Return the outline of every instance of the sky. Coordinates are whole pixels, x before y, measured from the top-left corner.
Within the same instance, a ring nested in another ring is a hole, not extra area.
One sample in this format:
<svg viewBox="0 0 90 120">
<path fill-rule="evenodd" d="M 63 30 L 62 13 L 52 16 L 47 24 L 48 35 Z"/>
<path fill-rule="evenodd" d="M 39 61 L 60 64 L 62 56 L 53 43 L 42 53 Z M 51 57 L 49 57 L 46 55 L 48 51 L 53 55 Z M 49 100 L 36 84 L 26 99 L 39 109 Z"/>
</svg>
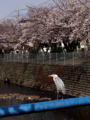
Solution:
<svg viewBox="0 0 90 120">
<path fill-rule="evenodd" d="M 27 5 L 30 6 L 34 6 L 43 5 L 41 4 L 45 3 L 49 1 L 49 2 L 52 0 L 0 0 L 0 21 L 2 21 L 4 19 L 15 18 L 18 14 L 18 12 L 14 10 L 22 9 L 26 9 L 26 10 L 20 10 L 19 12 L 20 16 L 22 16 L 26 15 L 27 12 Z"/>
</svg>

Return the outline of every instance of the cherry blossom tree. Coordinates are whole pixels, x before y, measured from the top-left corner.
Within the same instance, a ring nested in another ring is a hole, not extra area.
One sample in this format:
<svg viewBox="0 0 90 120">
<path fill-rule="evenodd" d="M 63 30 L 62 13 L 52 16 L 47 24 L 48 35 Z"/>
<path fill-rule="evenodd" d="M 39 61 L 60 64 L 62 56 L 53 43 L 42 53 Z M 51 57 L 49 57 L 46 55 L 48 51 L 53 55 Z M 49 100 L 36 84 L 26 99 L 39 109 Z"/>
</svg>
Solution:
<svg viewBox="0 0 90 120">
<path fill-rule="evenodd" d="M 90 32 L 89 33 L 90 29 L 89 25 L 90 27 L 89 19 L 90 19 L 89 15 L 90 9 L 89 10 L 90 6 L 90 1 L 86 0 L 68 0 L 70 1 L 66 0 L 62 1 L 60 0 L 54 1 L 56 0 L 51 0 L 55 3 L 59 10 L 60 10 L 59 15 L 61 11 L 62 14 L 63 12 L 62 19 L 60 17 L 60 20 L 63 20 L 59 23 L 63 23 L 62 22 L 64 23 L 63 28 L 63 30 L 66 30 L 61 32 L 64 33 L 60 36 L 64 39 L 62 39 L 65 45 L 67 50 L 70 51 L 74 51 L 74 50 L 76 46 L 79 42 L 79 41 L 83 40 L 85 41 L 89 40 Z"/>
<path fill-rule="evenodd" d="M 32 26 L 31 32 L 33 28 L 33 33 L 34 37 L 36 37 L 40 42 L 40 40 L 44 42 L 49 42 L 49 43 L 57 40 L 57 42 L 62 41 L 64 43 L 66 50 L 70 52 L 74 51 L 76 47 L 79 43 L 82 39 L 83 40 L 87 41 L 89 38 L 89 29 L 90 31 L 89 22 L 89 8 L 90 2 L 86 0 L 63 0 L 65 1 L 59 0 L 51 0 L 55 3 L 55 7 L 51 8 L 40 8 L 33 10 L 33 13 L 30 12 L 30 21 L 32 24 L 31 28 Z"/>
<path fill-rule="evenodd" d="M 90 15 L 89 17 L 90 9 L 90 1 L 88 0 L 52 0 L 54 4 L 54 6 L 52 7 L 36 7 L 34 6 L 28 7 L 28 14 L 27 12 L 28 17 L 24 19 L 27 19 L 27 21 L 25 24 L 21 25 L 19 25 L 20 21 L 21 20 L 17 21 L 17 25 L 10 21 L 2 24 L 2 26 L 0 23 L 0 32 L 2 35 L 2 31 L 3 32 L 3 36 L 7 36 L 8 39 L 12 38 L 12 39 L 17 41 L 17 44 L 13 47 L 15 48 L 19 47 L 23 44 L 27 46 L 30 41 L 31 43 L 32 41 L 33 45 L 38 46 L 43 42 L 44 43 L 48 43 L 49 47 L 51 43 L 56 42 L 63 42 L 65 47 L 68 52 L 73 52 L 78 44 L 83 40 L 85 41 L 89 41 L 90 39 Z M 5 24 L 6 29 L 3 29 L 3 31 L 2 30 L 2 28 L 4 25 Z M 10 31 L 12 28 L 13 33 L 12 35 Z M 8 32 L 8 33 L 6 32 L 7 30 Z M 6 24 L 7 23 L 9 24 Z"/>
<path fill-rule="evenodd" d="M 5 19 L 7 20 L 3 20 L 0 24 L 0 45 L 3 47 L 11 47 L 9 48 L 14 47 L 9 43 L 14 42 L 13 39 L 13 35 L 15 31 L 15 22 L 16 24 L 15 20 L 11 19 Z"/>
</svg>

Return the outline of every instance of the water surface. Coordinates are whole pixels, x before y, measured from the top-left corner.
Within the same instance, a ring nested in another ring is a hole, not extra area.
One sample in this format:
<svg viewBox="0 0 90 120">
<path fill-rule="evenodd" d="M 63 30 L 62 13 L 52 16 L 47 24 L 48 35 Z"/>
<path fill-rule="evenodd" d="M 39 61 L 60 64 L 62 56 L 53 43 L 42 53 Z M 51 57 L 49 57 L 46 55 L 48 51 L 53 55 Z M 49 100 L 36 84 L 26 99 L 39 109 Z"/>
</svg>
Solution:
<svg viewBox="0 0 90 120">
<path fill-rule="evenodd" d="M 50 111 L 41 112 L 37 113 L 24 114 L 22 115 L 12 116 L 0 118 L 0 120 L 86 120 L 84 119 L 89 120 L 90 118 L 90 106 L 84 106 L 80 107 L 72 108 L 62 109 Z M 56 100 L 56 94 L 54 94 L 47 92 L 43 92 L 43 91 L 30 88 L 17 85 L 13 84 L 9 84 L 9 85 L 4 83 L 3 81 L 0 81 L 0 94 L 3 94 L 16 93 L 30 95 L 40 95 L 41 97 L 48 96 L 46 97 L 51 97 L 53 101 L 55 98 Z M 8 106 L 17 105 L 28 103 L 28 101 L 25 101 L 17 100 L 14 98 L 12 99 L 5 99 L 7 100 L 0 99 L 0 107 Z"/>
</svg>

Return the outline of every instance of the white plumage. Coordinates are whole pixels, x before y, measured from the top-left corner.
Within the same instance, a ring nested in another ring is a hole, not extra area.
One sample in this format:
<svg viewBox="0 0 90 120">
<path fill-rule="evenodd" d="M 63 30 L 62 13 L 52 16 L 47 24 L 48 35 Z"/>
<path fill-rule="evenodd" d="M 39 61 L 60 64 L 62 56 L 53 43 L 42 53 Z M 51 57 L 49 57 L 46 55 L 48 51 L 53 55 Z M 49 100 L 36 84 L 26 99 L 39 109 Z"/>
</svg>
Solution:
<svg viewBox="0 0 90 120">
<path fill-rule="evenodd" d="M 59 92 L 60 90 L 62 94 L 66 94 L 65 93 L 65 91 L 66 91 L 64 83 L 61 79 L 62 78 L 59 78 L 57 74 L 53 74 L 48 76 L 49 77 L 53 77 L 53 82 L 54 80 L 57 90 L 57 98 L 58 100 Z M 63 95 L 62 96 L 63 99 Z"/>
</svg>

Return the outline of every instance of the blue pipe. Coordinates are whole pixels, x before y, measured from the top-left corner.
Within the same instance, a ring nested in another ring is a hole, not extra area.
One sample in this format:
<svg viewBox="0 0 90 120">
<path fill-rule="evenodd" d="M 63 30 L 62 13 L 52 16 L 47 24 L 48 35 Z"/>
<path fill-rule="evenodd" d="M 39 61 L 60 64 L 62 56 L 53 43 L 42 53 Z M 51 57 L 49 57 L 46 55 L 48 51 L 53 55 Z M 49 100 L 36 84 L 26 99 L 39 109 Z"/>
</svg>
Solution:
<svg viewBox="0 0 90 120">
<path fill-rule="evenodd" d="M 28 113 L 33 112 L 33 113 L 36 112 L 48 110 L 59 109 L 71 107 L 80 106 L 86 105 L 90 105 L 90 96 L 88 96 L 84 97 L 72 98 L 61 100 L 57 100 L 51 101 L 41 102 L 33 103 L 18 105 L 13 106 L 1 107 L 0 110 L 0 117 L 8 116 L 12 115 L 16 115 Z"/>
</svg>

